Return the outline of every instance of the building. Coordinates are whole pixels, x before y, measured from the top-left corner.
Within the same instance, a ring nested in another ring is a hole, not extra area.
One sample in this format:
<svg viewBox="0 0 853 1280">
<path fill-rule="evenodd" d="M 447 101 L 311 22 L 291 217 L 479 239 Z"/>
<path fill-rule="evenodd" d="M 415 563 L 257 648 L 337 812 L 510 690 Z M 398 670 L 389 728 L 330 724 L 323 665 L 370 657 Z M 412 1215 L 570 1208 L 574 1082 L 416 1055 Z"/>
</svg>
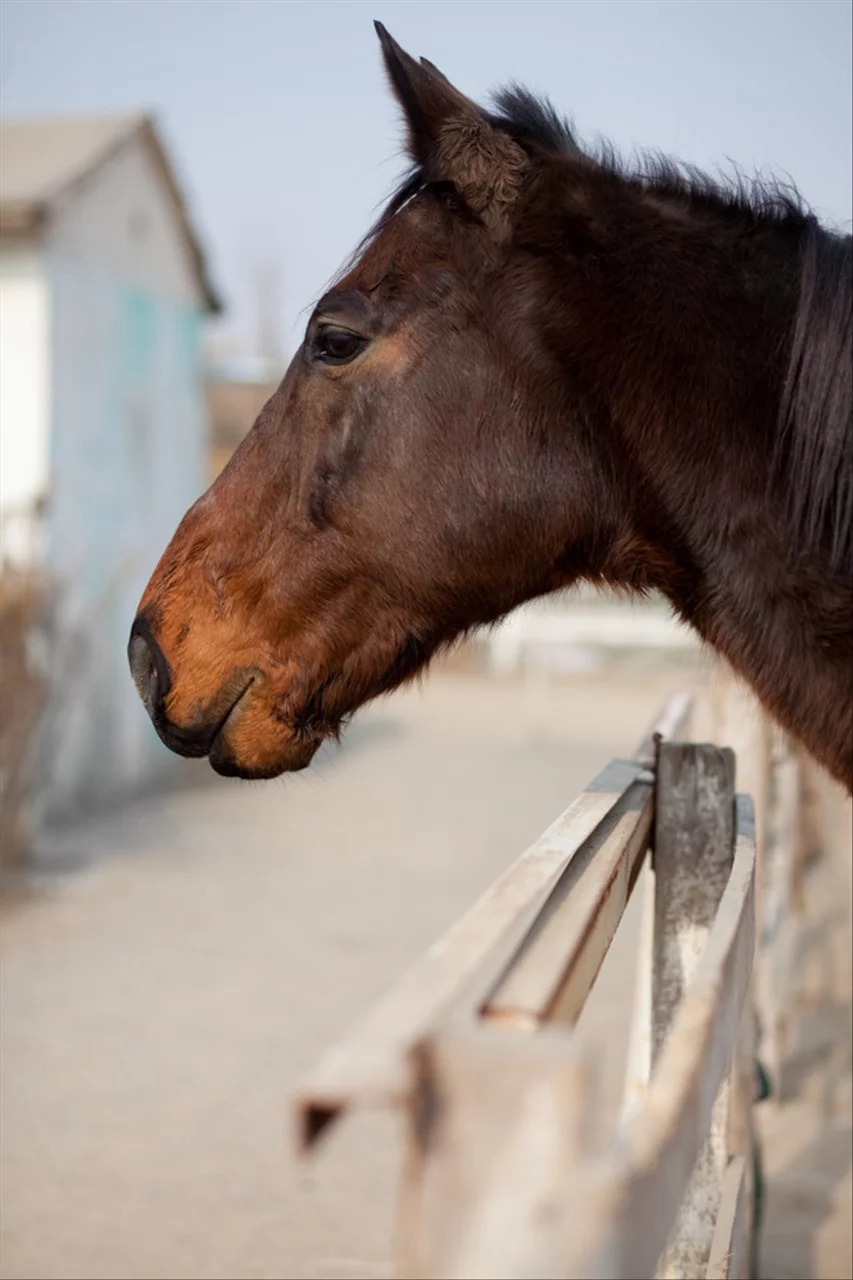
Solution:
<svg viewBox="0 0 853 1280">
<path fill-rule="evenodd" d="M 156 739 L 129 680 L 125 652 L 132 616 L 148 577 L 183 513 L 208 484 L 208 443 L 201 349 L 203 320 L 219 308 L 197 237 L 156 125 L 145 116 L 10 120 L 0 122 L 0 532 L 6 565 L 34 564 L 54 584 L 56 625 L 49 659 L 50 693 L 41 790 L 44 814 L 50 818 L 147 784 L 169 768 L 169 755 Z"/>
<path fill-rule="evenodd" d="M 266 403 L 277 389 L 284 372 L 280 366 L 258 357 L 243 357 L 212 361 L 208 365 L 206 380 L 207 409 L 210 426 L 210 446 L 209 463 L 211 480 L 216 477 L 252 426 Z"/>
</svg>

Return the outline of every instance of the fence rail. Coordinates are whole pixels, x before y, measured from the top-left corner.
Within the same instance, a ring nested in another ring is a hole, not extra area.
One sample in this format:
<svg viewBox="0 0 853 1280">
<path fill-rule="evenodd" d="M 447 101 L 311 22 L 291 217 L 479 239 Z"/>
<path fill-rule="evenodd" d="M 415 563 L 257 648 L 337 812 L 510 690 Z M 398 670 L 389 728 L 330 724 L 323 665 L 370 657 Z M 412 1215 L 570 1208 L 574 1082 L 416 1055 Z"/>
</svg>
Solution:
<svg viewBox="0 0 853 1280">
<path fill-rule="evenodd" d="M 408 1116 L 408 1148 L 397 1222 L 397 1272 L 401 1276 L 505 1279 L 526 1277 L 747 1276 L 753 1263 L 755 1018 L 752 997 L 757 862 L 753 803 L 735 791 L 732 750 L 679 742 L 691 713 L 689 697 L 670 702 L 631 760 L 614 761 L 299 1085 L 296 1101 L 304 1150 L 348 1108 L 365 1104 L 398 1105 Z M 622 1119 L 605 1150 L 593 1150 L 587 1130 L 594 1092 L 591 1070 L 571 1035 L 641 871 L 646 895 L 638 964 L 638 988 Z"/>
</svg>

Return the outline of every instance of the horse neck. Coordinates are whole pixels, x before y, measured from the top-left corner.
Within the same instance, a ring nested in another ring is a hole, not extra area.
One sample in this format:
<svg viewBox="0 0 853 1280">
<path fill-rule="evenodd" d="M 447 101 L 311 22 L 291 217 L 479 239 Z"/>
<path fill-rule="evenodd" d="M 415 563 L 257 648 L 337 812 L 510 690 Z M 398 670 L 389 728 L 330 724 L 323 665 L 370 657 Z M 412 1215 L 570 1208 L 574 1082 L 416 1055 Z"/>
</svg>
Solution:
<svg viewBox="0 0 853 1280">
<path fill-rule="evenodd" d="M 585 363 L 588 380 L 611 425 L 615 465 L 624 480 L 624 525 L 607 553 L 601 573 L 615 585 L 659 589 L 689 623 L 745 677 L 766 707 L 849 787 L 853 781 L 853 708 L 850 686 L 852 593 L 849 576 L 831 570 L 827 557 L 803 553 L 785 513 L 784 477 L 774 476 L 774 445 L 799 292 L 799 237 L 783 225 L 737 231 L 708 221 L 705 238 L 693 223 L 652 245 L 647 228 L 633 256 L 629 237 L 611 263 L 603 262 L 599 275 L 605 286 L 582 321 L 591 358 Z"/>
</svg>

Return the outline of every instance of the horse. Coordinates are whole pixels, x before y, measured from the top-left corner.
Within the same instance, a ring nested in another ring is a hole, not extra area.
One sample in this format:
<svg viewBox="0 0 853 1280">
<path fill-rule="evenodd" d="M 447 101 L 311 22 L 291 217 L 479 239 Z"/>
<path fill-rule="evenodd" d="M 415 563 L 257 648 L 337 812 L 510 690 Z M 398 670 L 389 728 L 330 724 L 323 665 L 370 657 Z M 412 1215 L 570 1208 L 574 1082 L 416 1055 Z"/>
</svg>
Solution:
<svg viewBox="0 0 853 1280">
<path fill-rule="evenodd" d="M 435 653 L 529 600 L 585 581 L 634 593 L 662 592 L 675 614 L 735 668 L 770 714 L 849 790 L 853 790 L 853 433 L 851 429 L 851 239 L 822 227 L 794 187 L 733 177 L 716 179 L 657 155 L 627 165 L 608 145 L 586 148 L 549 101 L 511 84 L 484 109 L 466 97 L 428 60 L 412 58 L 376 23 L 387 76 L 405 121 L 410 169 L 374 226 L 315 308 L 286 375 L 224 470 L 184 517 L 144 591 L 128 645 L 131 675 L 161 739 L 183 756 L 205 757 L 219 774 L 262 779 L 303 768 L 361 705 L 421 673 Z"/>
</svg>

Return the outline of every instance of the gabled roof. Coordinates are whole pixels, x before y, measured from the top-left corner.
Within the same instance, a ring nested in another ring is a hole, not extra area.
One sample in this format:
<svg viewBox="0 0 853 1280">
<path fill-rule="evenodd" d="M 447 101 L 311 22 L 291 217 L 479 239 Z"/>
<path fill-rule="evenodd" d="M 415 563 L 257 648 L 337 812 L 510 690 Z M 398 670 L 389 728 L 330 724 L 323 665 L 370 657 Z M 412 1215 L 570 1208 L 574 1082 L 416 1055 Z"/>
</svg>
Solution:
<svg viewBox="0 0 853 1280">
<path fill-rule="evenodd" d="M 0 120 L 0 232 L 37 232 L 55 201 L 109 160 L 133 139 L 140 138 L 161 176 L 176 213 L 208 309 L 216 313 L 222 308 L 209 276 L 203 252 L 191 222 L 171 164 L 152 118 L 142 114 L 77 117 L 72 116 L 12 118 Z"/>
</svg>

